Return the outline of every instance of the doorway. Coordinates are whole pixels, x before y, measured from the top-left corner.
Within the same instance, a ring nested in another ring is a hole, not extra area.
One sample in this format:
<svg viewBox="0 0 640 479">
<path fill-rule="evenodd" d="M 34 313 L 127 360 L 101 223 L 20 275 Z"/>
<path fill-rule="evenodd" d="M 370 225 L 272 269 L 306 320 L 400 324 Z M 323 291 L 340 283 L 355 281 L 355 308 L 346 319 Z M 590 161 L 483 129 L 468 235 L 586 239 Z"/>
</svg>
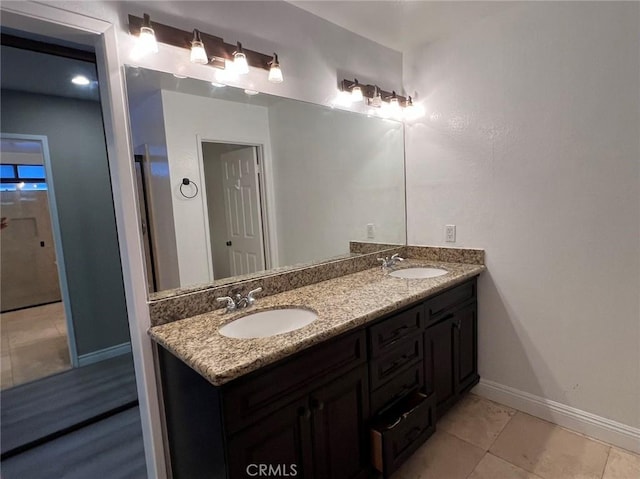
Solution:
<svg viewBox="0 0 640 479">
<path fill-rule="evenodd" d="M 266 212 L 264 193 L 263 176 L 261 170 L 261 147 L 257 145 L 247 145 L 206 141 L 202 141 L 203 175 L 206 192 L 206 203 L 213 277 L 217 279 L 249 274 L 265 270 L 268 265 L 267 246 L 265 242 Z"/>
<path fill-rule="evenodd" d="M 137 394 L 131 350 L 128 322 L 103 119 L 94 52 L 28 38 L 18 31 L 7 34 L 1 31 L 0 106 L 2 118 L 2 203 L 0 319 L 2 336 L 2 375 L 3 383 L 0 428 L 0 455 L 4 477 L 26 477 L 12 472 L 7 462 L 37 448 L 44 447 L 64 435 L 137 407 Z M 144 457 L 136 457 L 135 461 L 144 463 Z"/>
<path fill-rule="evenodd" d="M 2 223 L 0 238 L 0 298 L 3 365 L 2 389 L 45 377 L 70 368 L 75 360 L 73 332 L 63 261 L 59 260 L 62 256 L 60 233 L 50 175 L 49 153 L 46 137 L 31 135 L 14 135 L 0 134 L 0 192 Z"/>
</svg>

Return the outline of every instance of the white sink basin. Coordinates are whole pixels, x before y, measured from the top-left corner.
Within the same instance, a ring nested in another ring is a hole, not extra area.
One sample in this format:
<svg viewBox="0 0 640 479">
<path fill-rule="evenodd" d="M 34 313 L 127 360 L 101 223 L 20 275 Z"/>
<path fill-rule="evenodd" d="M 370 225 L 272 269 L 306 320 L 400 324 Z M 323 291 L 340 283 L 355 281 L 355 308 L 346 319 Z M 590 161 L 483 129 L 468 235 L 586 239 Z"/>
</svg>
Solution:
<svg viewBox="0 0 640 479">
<path fill-rule="evenodd" d="M 393 271 L 389 274 L 394 277 L 409 279 L 421 279 L 432 278 L 444 275 L 448 273 L 448 271 L 439 268 L 421 267 L 412 267 Z"/>
<path fill-rule="evenodd" d="M 285 333 L 299 329 L 311 323 L 317 319 L 317 314 L 311 310 L 300 308 L 281 308 L 254 312 L 242 317 L 227 324 L 219 329 L 220 334 L 233 338 L 246 339 L 267 337 Z"/>
</svg>

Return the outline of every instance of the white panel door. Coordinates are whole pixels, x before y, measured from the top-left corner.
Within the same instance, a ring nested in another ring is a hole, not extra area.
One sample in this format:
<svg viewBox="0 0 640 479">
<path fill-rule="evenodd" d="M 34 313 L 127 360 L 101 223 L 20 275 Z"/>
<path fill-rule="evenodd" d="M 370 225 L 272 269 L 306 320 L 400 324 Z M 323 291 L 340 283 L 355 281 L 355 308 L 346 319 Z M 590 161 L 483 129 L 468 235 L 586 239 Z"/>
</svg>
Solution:
<svg viewBox="0 0 640 479">
<path fill-rule="evenodd" d="M 254 146 L 225 153 L 220 156 L 222 163 L 224 196 L 228 238 L 227 243 L 232 276 L 251 273 L 265 269 L 265 265 L 260 200 L 257 176 L 257 151 Z"/>
</svg>

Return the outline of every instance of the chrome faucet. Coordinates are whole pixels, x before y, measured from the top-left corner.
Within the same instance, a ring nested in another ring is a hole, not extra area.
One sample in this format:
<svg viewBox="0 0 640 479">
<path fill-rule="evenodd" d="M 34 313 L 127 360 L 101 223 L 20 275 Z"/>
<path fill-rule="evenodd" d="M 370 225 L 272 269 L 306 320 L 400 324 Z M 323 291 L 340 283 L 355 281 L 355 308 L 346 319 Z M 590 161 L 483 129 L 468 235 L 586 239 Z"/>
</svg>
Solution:
<svg viewBox="0 0 640 479">
<path fill-rule="evenodd" d="M 226 302 L 226 312 L 228 313 L 236 310 L 237 309 L 242 309 L 253 305 L 256 301 L 255 294 L 262 292 L 263 288 L 259 287 L 253 290 L 252 290 L 244 296 L 239 293 L 232 294 L 232 296 L 226 296 L 215 299 L 219 302 Z"/>
<path fill-rule="evenodd" d="M 400 257 L 398 253 L 396 253 L 390 257 L 380 258 L 377 260 L 381 262 L 383 271 L 385 271 L 392 268 L 398 264 L 400 262 L 404 261 L 404 258 Z"/>
</svg>

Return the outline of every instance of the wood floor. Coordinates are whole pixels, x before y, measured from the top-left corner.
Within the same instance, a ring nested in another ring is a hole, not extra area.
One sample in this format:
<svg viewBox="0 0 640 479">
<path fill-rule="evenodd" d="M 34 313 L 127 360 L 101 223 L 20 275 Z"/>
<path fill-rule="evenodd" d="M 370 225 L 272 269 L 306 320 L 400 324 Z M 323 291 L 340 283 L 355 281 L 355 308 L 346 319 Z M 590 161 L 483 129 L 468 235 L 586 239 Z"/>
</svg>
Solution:
<svg viewBox="0 0 640 479">
<path fill-rule="evenodd" d="M 137 406 L 115 415 L 2 461 L 0 466 L 3 479 L 88 479 L 94 478 L 123 479 L 146 479 L 146 470 L 139 411 Z"/>
<path fill-rule="evenodd" d="M 1 441 L 0 446 L 2 457 L 6 457 L 111 415 L 137 405 L 137 397 L 132 356 L 128 354 L 91 365 L 63 372 L 47 378 L 1 391 L 0 398 L 2 404 L 0 424 Z"/>
</svg>

